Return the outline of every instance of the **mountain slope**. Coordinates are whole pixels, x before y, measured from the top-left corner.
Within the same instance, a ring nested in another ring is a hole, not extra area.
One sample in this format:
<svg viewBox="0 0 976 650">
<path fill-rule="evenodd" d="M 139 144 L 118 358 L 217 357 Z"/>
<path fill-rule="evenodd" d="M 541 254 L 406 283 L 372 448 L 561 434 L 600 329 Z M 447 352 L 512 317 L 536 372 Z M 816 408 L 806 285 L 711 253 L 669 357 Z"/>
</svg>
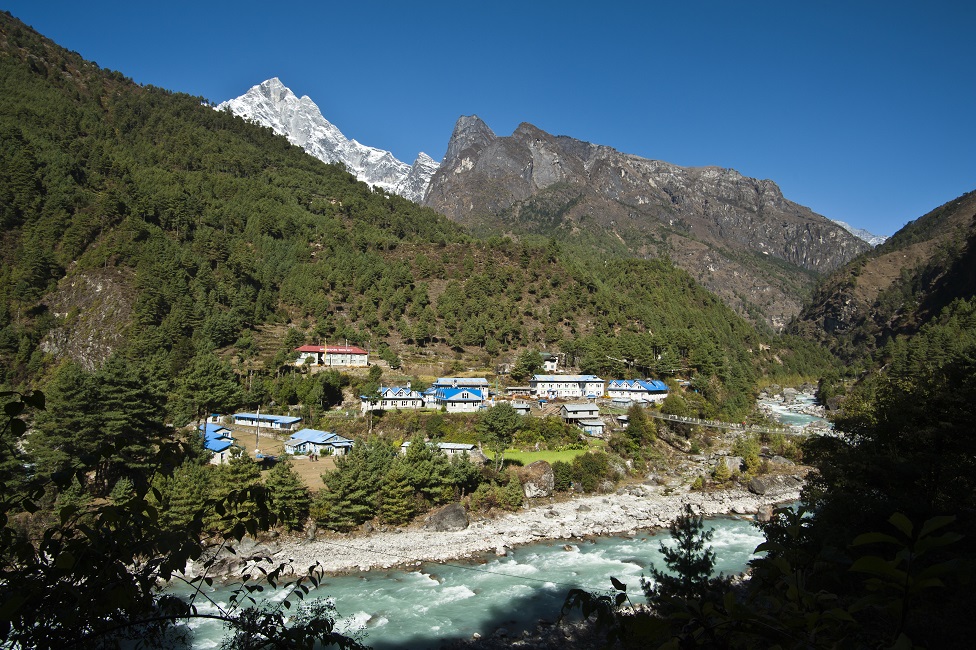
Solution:
<svg viewBox="0 0 976 650">
<path fill-rule="evenodd" d="M 747 178 L 732 170 L 712 167 L 687 168 L 621 153 L 613 149 L 561 136 L 552 136 L 529 124 L 521 124 L 510 137 L 498 137 L 476 115 L 459 119 L 443 162 L 432 182 L 424 204 L 483 233 L 498 229 L 518 235 L 535 234 L 598 246 L 609 252 L 652 257 L 667 255 L 741 313 L 760 312 L 768 323 L 778 328 L 799 311 L 801 299 L 818 273 L 830 271 L 868 249 L 868 245 L 824 217 L 785 199 L 774 182 Z"/>
<path fill-rule="evenodd" d="M 340 166 L 323 164 L 270 130 L 210 107 L 199 98 L 138 85 L 117 72 L 103 70 L 33 32 L 7 14 L 0 14 L 0 363 L 0 385 L 41 385 L 54 367 L 70 358 L 91 370 L 113 355 L 124 355 L 126 363 L 147 365 L 165 392 L 184 402 L 197 390 L 186 387 L 194 371 L 220 359 L 232 364 L 248 390 L 247 404 L 293 404 L 299 399 L 289 386 L 288 354 L 298 343 L 348 339 L 388 358 L 411 357 L 440 368 L 444 358 L 481 368 L 508 361 L 525 348 L 562 350 L 587 371 L 622 376 L 638 372 L 679 372 L 695 381 L 714 409 L 734 418 L 752 407 L 751 390 L 758 372 L 806 373 L 824 361 L 814 349 L 796 351 L 759 332 L 707 292 L 686 273 L 663 260 L 628 260 L 596 265 L 567 254 L 555 242 L 536 244 L 501 238 L 477 241 L 441 214 L 358 181 Z"/>
<path fill-rule="evenodd" d="M 416 202 L 421 201 L 438 163 L 421 151 L 412 166 L 400 161 L 389 152 L 367 146 L 346 138 L 338 129 L 324 118 L 315 103 L 307 95 L 299 98 L 276 77 L 250 88 L 243 96 L 223 102 L 217 106 L 218 110 L 228 110 L 236 115 L 270 128 L 325 163 L 342 162 L 358 179 Z"/>
<path fill-rule="evenodd" d="M 908 224 L 884 243 L 824 279 L 811 300 L 790 326 L 791 331 L 826 345 L 848 360 L 854 360 L 871 354 L 893 336 L 914 333 L 957 297 L 971 298 L 976 292 L 976 190 L 947 203 Z"/>
</svg>

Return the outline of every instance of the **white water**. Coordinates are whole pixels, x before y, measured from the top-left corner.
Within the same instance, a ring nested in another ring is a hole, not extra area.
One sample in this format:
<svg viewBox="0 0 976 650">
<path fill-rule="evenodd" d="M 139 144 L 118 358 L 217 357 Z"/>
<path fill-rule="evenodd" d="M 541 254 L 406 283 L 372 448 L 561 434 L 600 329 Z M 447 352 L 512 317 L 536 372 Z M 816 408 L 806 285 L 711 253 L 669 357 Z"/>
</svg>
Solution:
<svg viewBox="0 0 976 650">
<path fill-rule="evenodd" d="M 801 393 L 797 395 L 793 403 L 785 406 L 782 401 L 773 399 L 759 400 L 759 404 L 763 409 L 768 410 L 775 419 L 782 424 L 793 427 L 806 427 L 811 425 L 815 428 L 822 429 L 832 429 L 832 424 L 824 418 L 801 412 L 802 410 L 815 404 L 815 400 L 813 396 Z"/>
<path fill-rule="evenodd" d="M 639 576 L 646 574 L 649 563 L 664 568 L 658 548 L 666 533 L 658 536 L 647 534 L 634 537 L 603 537 L 570 544 L 566 551 L 564 542 L 553 542 L 517 548 L 506 557 L 486 557 L 483 563 L 424 564 L 416 571 L 374 571 L 328 578 L 313 595 L 333 598 L 346 630 L 363 629 L 366 634 L 363 642 L 380 650 L 392 648 L 437 648 L 443 639 L 470 637 L 475 631 L 485 636 L 504 626 L 512 637 L 534 627 L 540 619 L 555 620 L 568 591 L 575 587 L 594 591 L 610 589 L 610 575 L 625 583 L 634 602 L 643 602 Z M 731 574 L 743 571 L 763 537 L 749 520 L 719 517 L 706 523 L 715 529 L 711 543 L 719 561 L 715 570 Z M 222 633 L 218 626 L 207 623 L 195 628 L 194 648 L 211 648 L 217 646 Z M 222 595 L 217 591 L 212 596 L 218 601 Z"/>
</svg>

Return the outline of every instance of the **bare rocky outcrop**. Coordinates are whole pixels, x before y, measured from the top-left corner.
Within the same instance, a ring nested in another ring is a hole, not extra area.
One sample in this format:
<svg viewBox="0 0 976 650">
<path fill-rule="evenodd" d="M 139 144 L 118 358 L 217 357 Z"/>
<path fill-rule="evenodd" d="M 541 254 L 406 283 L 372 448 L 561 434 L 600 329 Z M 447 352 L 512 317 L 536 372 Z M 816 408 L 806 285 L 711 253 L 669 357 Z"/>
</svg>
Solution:
<svg viewBox="0 0 976 650">
<path fill-rule="evenodd" d="M 57 325 L 50 330 L 40 343 L 40 349 L 58 359 L 70 358 L 89 372 L 94 371 L 125 341 L 126 329 L 131 324 L 132 304 L 132 272 L 119 268 L 87 270 L 79 273 L 71 273 L 60 280 L 56 290 L 43 300 L 56 319 Z"/>
<path fill-rule="evenodd" d="M 509 137 L 498 137 L 476 115 L 459 118 L 444 160 L 432 179 L 424 203 L 461 223 L 475 223 L 490 216 L 509 232 L 541 234 L 582 229 L 605 233 L 625 244 L 637 257 L 666 255 L 741 313 L 749 305 L 759 307 L 776 327 L 800 311 L 800 296 L 796 289 L 810 284 L 810 271 L 826 273 L 871 247 L 828 219 L 786 199 L 775 182 L 746 177 L 731 169 L 712 167 L 689 168 L 622 153 L 612 148 L 550 134 L 523 122 Z"/>
<path fill-rule="evenodd" d="M 548 497 L 552 495 L 554 487 L 554 473 L 550 464 L 547 461 L 541 460 L 532 463 L 526 467 L 519 469 L 518 474 L 526 498 L 535 498 Z"/>
</svg>

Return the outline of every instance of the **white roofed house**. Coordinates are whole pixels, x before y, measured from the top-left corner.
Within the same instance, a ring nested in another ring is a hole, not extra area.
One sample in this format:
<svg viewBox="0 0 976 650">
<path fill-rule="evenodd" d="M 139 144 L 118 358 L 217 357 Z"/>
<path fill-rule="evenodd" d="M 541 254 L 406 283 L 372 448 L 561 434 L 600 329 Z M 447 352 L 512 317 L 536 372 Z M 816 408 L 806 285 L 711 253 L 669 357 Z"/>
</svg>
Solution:
<svg viewBox="0 0 976 650">
<path fill-rule="evenodd" d="M 361 410 L 364 414 L 372 410 L 409 410 L 425 408 L 426 400 L 423 394 L 412 389 L 409 384 L 403 387 L 379 387 L 377 397 L 361 395 Z"/>
<path fill-rule="evenodd" d="M 458 388 L 467 389 L 473 389 L 482 391 L 483 396 L 487 397 L 490 385 L 487 379 L 483 378 L 442 377 L 431 383 L 431 389 L 435 390 L 440 389 L 454 389 Z"/>
<path fill-rule="evenodd" d="M 604 394 L 604 380 L 594 375 L 534 375 L 529 383 L 534 395 L 539 398 L 562 399 L 587 398 L 598 398 Z"/>
<path fill-rule="evenodd" d="M 610 380 L 607 384 L 606 392 L 609 397 L 616 399 L 628 399 L 635 402 L 644 403 L 654 403 L 661 402 L 667 397 L 669 389 L 664 382 L 657 380 L 641 380 Z"/>
<path fill-rule="evenodd" d="M 555 354 L 543 352 L 541 354 L 543 362 L 543 370 L 549 373 L 552 373 L 556 371 L 558 366 L 558 356 Z"/>
</svg>

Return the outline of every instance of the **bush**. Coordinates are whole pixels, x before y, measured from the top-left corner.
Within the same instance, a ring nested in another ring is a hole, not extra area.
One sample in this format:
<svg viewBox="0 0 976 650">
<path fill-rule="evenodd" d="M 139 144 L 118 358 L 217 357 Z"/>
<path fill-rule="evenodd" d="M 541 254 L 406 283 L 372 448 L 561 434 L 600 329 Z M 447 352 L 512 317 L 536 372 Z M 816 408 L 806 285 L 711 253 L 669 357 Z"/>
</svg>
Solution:
<svg viewBox="0 0 976 650">
<path fill-rule="evenodd" d="M 610 478 L 610 466 L 608 454 L 601 451 L 596 451 L 582 454 L 574 458 L 572 464 L 572 473 L 573 481 L 578 484 L 583 492 L 594 492 L 602 480 Z"/>
<path fill-rule="evenodd" d="M 573 477 L 573 473 L 572 466 L 568 463 L 564 461 L 554 461 L 552 465 L 554 476 L 554 490 L 559 491 L 567 491 L 571 488 Z"/>
</svg>

